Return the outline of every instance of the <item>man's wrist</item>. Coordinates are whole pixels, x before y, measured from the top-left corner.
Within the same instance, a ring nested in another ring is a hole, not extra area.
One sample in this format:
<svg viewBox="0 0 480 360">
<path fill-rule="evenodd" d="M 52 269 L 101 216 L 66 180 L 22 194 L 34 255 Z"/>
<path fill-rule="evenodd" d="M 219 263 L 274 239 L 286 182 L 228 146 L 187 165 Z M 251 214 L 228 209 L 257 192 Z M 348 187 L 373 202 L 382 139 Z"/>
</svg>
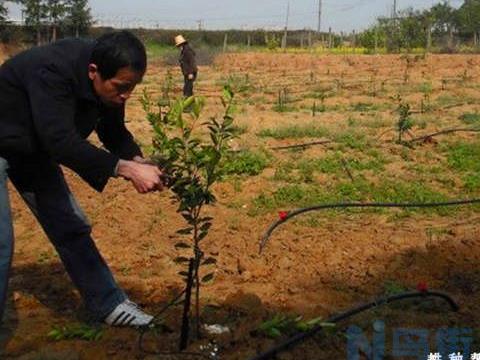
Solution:
<svg viewBox="0 0 480 360">
<path fill-rule="evenodd" d="M 126 179 L 129 179 L 130 177 L 130 161 L 120 159 L 117 164 L 116 169 L 116 175 L 122 177 Z"/>
<path fill-rule="evenodd" d="M 118 177 L 119 177 L 118 171 L 119 169 L 120 158 L 119 161 L 118 160 L 113 171 L 113 177 L 117 178 Z"/>
</svg>

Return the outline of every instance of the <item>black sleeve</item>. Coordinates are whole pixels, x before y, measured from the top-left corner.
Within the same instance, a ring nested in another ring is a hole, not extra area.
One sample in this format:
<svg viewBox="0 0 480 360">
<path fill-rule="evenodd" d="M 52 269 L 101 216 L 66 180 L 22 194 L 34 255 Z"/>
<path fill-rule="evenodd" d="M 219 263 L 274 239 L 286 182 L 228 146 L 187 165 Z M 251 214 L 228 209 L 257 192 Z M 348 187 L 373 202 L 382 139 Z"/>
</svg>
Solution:
<svg viewBox="0 0 480 360">
<path fill-rule="evenodd" d="M 129 160 L 136 156 L 142 156 L 142 153 L 139 147 L 135 142 L 131 133 L 127 129 L 125 125 L 124 118 L 125 109 L 124 106 L 119 108 L 107 108 L 103 110 L 100 120 L 97 124 L 96 131 L 100 140 L 108 150 L 122 159 Z"/>
<path fill-rule="evenodd" d="M 48 65 L 35 70 L 30 75 L 28 79 L 27 88 L 29 95 L 34 127 L 42 148 L 57 162 L 70 168 L 78 174 L 90 185 L 98 191 L 102 191 L 109 179 L 113 174 L 119 158 L 115 155 L 96 147 L 80 136 L 76 131 L 74 123 L 75 109 L 75 100 L 71 81 L 66 70 L 60 70 L 56 65 Z"/>
<path fill-rule="evenodd" d="M 184 74 L 186 75 L 195 73 L 198 71 L 197 68 L 195 57 L 195 52 L 189 47 L 188 46 L 185 50 L 184 59 Z"/>
</svg>

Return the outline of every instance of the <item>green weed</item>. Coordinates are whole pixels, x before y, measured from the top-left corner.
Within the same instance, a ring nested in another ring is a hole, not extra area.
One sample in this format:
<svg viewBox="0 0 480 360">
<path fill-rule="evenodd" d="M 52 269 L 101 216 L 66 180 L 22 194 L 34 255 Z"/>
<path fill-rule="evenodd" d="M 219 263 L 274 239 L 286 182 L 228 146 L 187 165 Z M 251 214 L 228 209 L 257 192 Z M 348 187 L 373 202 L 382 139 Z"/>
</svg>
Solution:
<svg viewBox="0 0 480 360">
<path fill-rule="evenodd" d="M 468 113 L 462 114 L 459 118 L 461 121 L 467 124 L 476 124 L 480 123 L 480 114 L 476 112 L 474 113 Z"/>
<path fill-rule="evenodd" d="M 225 161 L 223 165 L 223 170 L 225 174 L 230 175 L 247 175 L 252 176 L 260 174 L 266 167 L 269 163 L 267 155 L 265 153 L 257 152 L 247 150 L 243 151 L 229 154 Z"/>
<path fill-rule="evenodd" d="M 447 156 L 447 160 L 450 167 L 456 170 L 461 171 L 472 171 L 480 173 L 480 142 L 470 143 L 459 142 L 448 147 Z"/>
<path fill-rule="evenodd" d="M 89 341 L 95 341 L 100 340 L 103 335 L 103 329 L 98 327 L 93 327 L 83 324 L 76 324 L 74 325 L 69 325 L 60 327 L 56 326 L 48 333 L 48 337 L 53 340 L 57 341 L 64 340 L 73 340 L 77 339 Z"/>
<path fill-rule="evenodd" d="M 270 137 L 279 140 L 293 138 L 291 139 L 308 138 L 317 138 L 326 137 L 330 134 L 329 130 L 314 123 L 302 125 L 294 125 L 282 127 L 271 129 L 265 129 L 259 132 L 257 136 L 264 137 Z"/>
</svg>

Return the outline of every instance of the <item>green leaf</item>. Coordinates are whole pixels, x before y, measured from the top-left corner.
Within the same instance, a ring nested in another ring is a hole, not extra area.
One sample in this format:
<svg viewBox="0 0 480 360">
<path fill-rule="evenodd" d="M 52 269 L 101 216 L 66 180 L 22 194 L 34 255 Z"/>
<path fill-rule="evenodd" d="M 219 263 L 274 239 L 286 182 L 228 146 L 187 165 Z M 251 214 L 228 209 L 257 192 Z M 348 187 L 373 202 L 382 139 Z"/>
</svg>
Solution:
<svg viewBox="0 0 480 360">
<path fill-rule="evenodd" d="M 188 244 L 183 242 L 179 242 L 175 244 L 175 248 L 180 249 L 184 249 L 191 248 L 191 245 Z"/>
<path fill-rule="evenodd" d="M 184 235 L 188 235 L 192 233 L 193 229 L 192 227 L 188 227 L 188 228 L 181 229 L 176 232 L 178 234 Z"/>
<path fill-rule="evenodd" d="M 200 280 L 204 283 L 206 283 L 212 280 L 213 280 L 214 276 L 214 273 L 211 273 L 206 275 Z"/>
<path fill-rule="evenodd" d="M 208 234 L 208 231 L 202 231 L 204 232 L 200 232 L 200 234 L 198 236 L 198 241 L 200 241 L 204 239 Z"/>
<path fill-rule="evenodd" d="M 202 262 L 202 265 L 207 265 L 216 264 L 217 262 L 216 258 L 210 257 L 206 259 Z"/>
<path fill-rule="evenodd" d="M 176 263 L 179 264 L 184 263 L 188 263 L 190 261 L 189 258 L 183 257 L 181 256 L 174 259 L 175 264 Z"/>
<path fill-rule="evenodd" d="M 271 329 L 267 329 L 266 333 L 269 337 L 273 338 L 277 338 L 281 336 L 282 335 L 280 330 L 276 328 L 269 328 Z"/>
<path fill-rule="evenodd" d="M 62 334 L 61 333 L 59 329 L 58 328 L 54 328 L 54 329 L 50 331 L 47 335 L 49 338 L 57 340 L 58 336 Z"/>
<path fill-rule="evenodd" d="M 195 98 L 196 97 L 192 96 L 190 97 L 189 97 L 183 100 L 183 101 L 182 105 L 184 109 L 190 107 L 194 103 L 195 99 Z"/>
<path fill-rule="evenodd" d="M 193 219 L 192 215 L 190 213 L 184 212 L 181 214 L 184 219 L 188 221 L 192 221 Z"/>
<path fill-rule="evenodd" d="M 223 99 L 227 102 L 231 102 L 231 101 L 233 98 L 233 93 L 230 87 L 231 86 L 225 85 L 227 86 L 224 86 L 222 94 Z"/>
<path fill-rule="evenodd" d="M 304 332 L 310 330 L 320 324 L 321 324 L 322 318 L 318 317 L 307 321 L 298 321 L 296 324 L 297 331 L 298 330 Z"/>
<path fill-rule="evenodd" d="M 211 228 L 212 224 L 211 222 L 207 222 L 203 224 L 200 228 L 201 231 L 204 232 L 202 231 L 207 231 Z"/>
</svg>

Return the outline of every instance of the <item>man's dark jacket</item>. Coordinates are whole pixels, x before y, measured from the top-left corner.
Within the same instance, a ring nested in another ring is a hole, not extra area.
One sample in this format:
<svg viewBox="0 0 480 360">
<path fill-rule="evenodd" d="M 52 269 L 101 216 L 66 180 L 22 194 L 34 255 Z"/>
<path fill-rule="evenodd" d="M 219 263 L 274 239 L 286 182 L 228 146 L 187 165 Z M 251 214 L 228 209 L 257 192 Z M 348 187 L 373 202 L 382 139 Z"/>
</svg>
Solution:
<svg viewBox="0 0 480 360">
<path fill-rule="evenodd" d="M 141 151 L 126 128 L 124 122 L 124 106 L 117 108 L 109 108 L 102 104 L 94 92 L 92 83 L 88 76 L 88 69 L 94 42 L 76 39 L 69 39 L 45 46 L 33 48 L 17 55 L 0 66 L 0 157 L 8 159 L 36 158 L 49 158 L 72 169 L 96 190 L 102 191 L 108 180 L 114 173 L 119 158 L 131 159 L 136 155 L 141 155 Z M 108 151 L 102 150 L 89 143 L 86 138 L 95 130 Z"/>
<path fill-rule="evenodd" d="M 190 74 L 196 74 L 198 70 L 196 63 L 194 50 L 190 47 L 188 43 L 187 43 L 182 46 L 182 48 L 179 60 L 181 67 L 182 72 L 184 76 L 188 76 Z"/>
</svg>

